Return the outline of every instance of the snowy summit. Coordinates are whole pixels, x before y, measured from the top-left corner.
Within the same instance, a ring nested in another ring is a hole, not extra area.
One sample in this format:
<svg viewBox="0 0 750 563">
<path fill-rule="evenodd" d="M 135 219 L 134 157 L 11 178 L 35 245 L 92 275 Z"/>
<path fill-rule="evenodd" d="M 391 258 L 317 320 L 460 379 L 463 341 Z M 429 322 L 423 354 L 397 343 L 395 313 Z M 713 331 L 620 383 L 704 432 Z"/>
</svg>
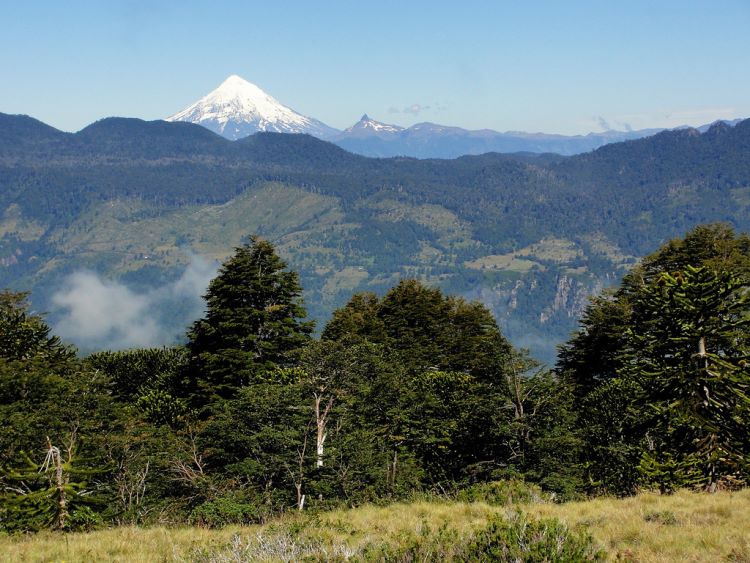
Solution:
<svg viewBox="0 0 750 563">
<path fill-rule="evenodd" d="M 304 116 L 285 106 L 255 85 L 236 75 L 231 75 L 220 86 L 196 102 L 180 112 L 168 117 L 166 121 L 183 121 L 199 124 L 231 140 L 239 139 L 259 131 L 266 131 L 286 133 L 305 133 L 323 138 L 336 134 L 336 130 L 315 119 Z"/>
<path fill-rule="evenodd" d="M 396 125 L 386 124 L 375 120 L 364 114 L 359 122 L 345 130 L 344 133 L 350 136 L 362 136 L 382 134 L 394 134 L 404 130 L 404 128 Z"/>
</svg>

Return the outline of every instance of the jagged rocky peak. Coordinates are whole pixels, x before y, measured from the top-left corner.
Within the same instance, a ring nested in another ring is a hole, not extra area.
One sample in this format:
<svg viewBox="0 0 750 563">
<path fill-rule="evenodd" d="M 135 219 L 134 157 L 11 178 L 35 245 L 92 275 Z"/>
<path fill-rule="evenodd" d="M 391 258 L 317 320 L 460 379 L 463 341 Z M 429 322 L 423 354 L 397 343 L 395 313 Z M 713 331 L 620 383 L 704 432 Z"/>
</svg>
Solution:
<svg viewBox="0 0 750 563">
<path fill-rule="evenodd" d="M 356 124 L 346 129 L 343 133 L 396 133 L 404 130 L 404 128 L 396 125 L 388 124 L 374 120 L 365 113 Z"/>
<path fill-rule="evenodd" d="M 185 121 L 199 124 L 227 138 L 235 140 L 260 131 L 268 131 L 284 133 L 305 133 L 325 138 L 337 132 L 336 130 L 315 119 L 305 116 L 286 106 L 268 94 L 259 87 L 237 75 L 231 75 L 214 90 L 187 108 L 167 118 L 167 121 Z"/>
</svg>

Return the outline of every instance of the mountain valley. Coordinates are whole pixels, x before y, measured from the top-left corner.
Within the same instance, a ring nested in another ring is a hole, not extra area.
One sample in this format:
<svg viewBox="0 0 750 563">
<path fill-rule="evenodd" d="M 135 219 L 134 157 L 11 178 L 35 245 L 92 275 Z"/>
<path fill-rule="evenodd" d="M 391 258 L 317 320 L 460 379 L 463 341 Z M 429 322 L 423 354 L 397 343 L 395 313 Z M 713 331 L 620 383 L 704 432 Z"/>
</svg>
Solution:
<svg viewBox="0 0 750 563">
<path fill-rule="evenodd" d="M 702 134 L 694 128 L 664 132 L 648 138 L 609 145 L 580 156 L 483 154 L 450 160 L 374 159 L 355 155 L 307 135 L 261 133 L 231 142 L 198 125 L 116 118 L 104 119 L 75 134 L 63 133 L 25 116 L 0 116 L 0 286 L 31 291 L 36 309 L 50 311 L 52 323 L 64 313 L 52 301 L 69 274 L 86 269 L 134 288 L 156 288 L 179 279 L 194 254 L 213 259 L 224 259 L 245 237 L 256 233 L 271 240 L 292 268 L 300 272 L 309 312 L 321 324 L 356 291 L 383 292 L 404 277 L 418 277 L 449 292 L 487 303 L 514 344 L 530 347 L 536 357 L 552 363 L 556 344 L 566 339 L 589 296 L 617 280 L 638 258 L 702 222 L 726 221 L 739 230 L 750 230 L 750 121 L 716 125 Z M 173 300 L 156 312 L 174 340 L 180 338 L 196 309 Z"/>
</svg>

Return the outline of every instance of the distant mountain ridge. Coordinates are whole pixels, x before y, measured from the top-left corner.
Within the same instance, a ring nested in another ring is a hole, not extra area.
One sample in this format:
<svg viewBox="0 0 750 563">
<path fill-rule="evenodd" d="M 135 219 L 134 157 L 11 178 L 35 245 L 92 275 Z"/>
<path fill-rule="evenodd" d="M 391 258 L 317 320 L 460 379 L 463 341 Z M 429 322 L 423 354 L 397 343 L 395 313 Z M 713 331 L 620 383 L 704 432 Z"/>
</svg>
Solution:
<svg viewBox="0 0 750 563">
<path fill-rule="evenodd" d="M 365 114 L 360 122 L 340 133 L 326 139 L 352 152 L 372 157 L 409 156 L 419 158 L 456 158 L 460 156 L 482 154 L 490 152 L 511 153 L 521 152 L 540 153 L 554 153 L 568 156 L 590 151 L 610 143 L 636 139 L 656 134 L 664 129 L 647 129 L 635 131 L 609 131 L 572 136 L 540 133 L 510 132 L 499 132 L 487 129 L 479 130 L 470 130 L 427 122 L 419 123 L 406 128 L 374 121 Z"/>
<path fill-rule="evenodd" d="M 231 140 L 236 140 L 258 132 L 306 133 L 334 143 L 351 152 L 372 157 L 456 158 L 465 155 L 475 155 L 490 152 L 511 153 L 522 152 L 573 155 L 590 151 L 607 144 L 646 137 L 664 130 L 656 128 L 628 131 L 608 131 L 569 136 L 554 134 L 512 131 L 500 132 L 488 129 L 472 130 L 426 122 L 416 124 L 407 128 L 374 120 L 366 114 L 356 123 L 342 132 L 312 118 L 301 115 L 280 103 L 257 86 L 233 74 L 218 88 L 184 110 L 166 119 L 170 121 L 185 121 L 199 124 Z M 706 130 L 710 125 L 702 126 L 701 131 Z"/>
<path fill-rule="evenodd" d="M 365 137 L 382 135 L 395 134 L 405 130 L 400 126 L 382 123 L 375 120 L 364 114 L 359 121 L 332 138 L 333 141 L 340 136 L 347 137 Z"/>
</svg>

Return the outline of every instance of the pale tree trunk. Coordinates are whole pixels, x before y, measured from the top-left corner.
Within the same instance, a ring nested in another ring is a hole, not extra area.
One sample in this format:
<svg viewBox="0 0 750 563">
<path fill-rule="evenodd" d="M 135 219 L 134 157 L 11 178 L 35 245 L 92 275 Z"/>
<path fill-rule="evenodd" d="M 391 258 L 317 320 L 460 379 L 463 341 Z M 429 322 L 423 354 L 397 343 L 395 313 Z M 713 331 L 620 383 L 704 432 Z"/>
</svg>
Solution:
<svg viewBox="0 0 750 563">
<path fill-rule="evenodd" d="M 525 410 L 524 403 L 528 397 L 530 391 L 524 389 L 522 379 L 514 368 L 512 373 L 507 376 L 507 382 L 511 395 L 511 400 L 514 410 L 514 419 L 519 425 L 516 433 L 520 450 L 517 452 L 513 452 L 513 456 L 523 459 L 525 455 L 525 447 L 528 437 L 528 429 L 522 426 L 525 421 Z"/>
<path fill-rule="evenodd" d="M 324 444 L 327 437 L 326 431 L 329 415 L 333 404 L 334 398 L 332 394 L 325 405 L 321 410 L 321 405 L 325 391 L 325 387 L 314 394 L 314 406 L 316 421 L 316 467 L 320 468 L 324 466 Z"/>
<path fill-rule="evenodd" d="M 706 348 L 706 341 L 705 336 L 701 335 L 698 341 L 698 368 L 708 371 L 709 366 Z M 708 482 L 706 486 L 706 491 L 710 493 L 715 493 L 718 485 L 718 478 L 715 464 L 710 461 L 708 469 Z M 711 433 L 707 439 L 709 455 L 717 447 L 718 437 L 715 433 Z M 710 396 L 708 388 L 704 385 L 703 389 L 705 396 L 704 404 L 709 407 Z"/>
<path fill-rule="evenodd" d="M 398 453 L 400 447 L 403 443 L 403 441 L 393 442 L 393 456 L 392 461 L 386 464 L 386 481 L 392 491 L 395 489 L 399 467 Z"/>
<path fill-rule="evenodd" d="M 67 500 L 64 487 L 65 484 L 60 456 L 58 451 L 55 459 L 56 467 L 55 475 L 56 477 L 56 486 L 58 493 L 58 527 L 63 530 L 69 516 L 67 505 Z"/>
<path fill-rule="evenodd" d="M 305 497 L 305 496 L 302 492 L 302 483 L 295 483 L 295 485 L 297 493 L 297 505 L 298 511 L 302 511 L 304 507 Z"/>
<path fill-rule="evenodd" d="M 391 488 L 394 489 L 397 476 L 398 449 L 394 449 L 394 455 L 392 464 L 391 483 Z"/>
<path fill-rule="evenodd" d="M 47 457 L 44 464 L 48 469 L 52 463 L 55 469 L 55 486 L 58 498 L 57 519 L 56 527 L 61 530 L 65 528 L 69 514 L 67 506 L 67 500 L 65 490 L 66 479 L 64 475 L 63 470 L 60 449 L 51 444 L 49 437 L 47 437 L 48 450 L 47 451 Z"/>
<path fill-rule="evenodd" d="M 324 460 L 323 462 L 324 452 L 324 443 L 327 435 L 322 427 L 318 427 L 317 455 L 316 466 L 319 468 L 324 466 Z"/>
<path fill-rule="evenodd" d="M 303 511 L 306 496 L 303 492 L 304 472 L 304 464 L 308 438 L 308 434 L 310 429 L 310 425 L 309 423 L 304 435 L 302 446 L 297 451 L 298 455 L 297 460 L 298 465 L 296 475 L 287 464 L 286 466 L 287 472 L 288 472 L 294 483 L 297 499 L 297 508 L 299 511 Z"/>
<path fill-rule="evenodd" d="M 506 376 L 506 382 L 511 396 L 510 400 L 514 410 L 514 419 L 518 426 L 516 433 L 516 438 L 518 442 L 518 451 L 512 448 L 512 456 L 524 459 L 531 432 L 529 421 L 533 420 L 538 412 L 549 400 L 549 395 L 537 396 L 530 405 L 530 399 L 539 385 L 533 378 L 527 378 L 523 376 L 521 370 L 524 366 L 512 366 L 512 372 Z"/>
<path fill-rule="evenodd" d="M 700 336 L 698 343 L 698 349 L 699 367 L 704 369 L 708 369 L 708 360 L 706 348 L 705 336 Z"/>
</svg>

